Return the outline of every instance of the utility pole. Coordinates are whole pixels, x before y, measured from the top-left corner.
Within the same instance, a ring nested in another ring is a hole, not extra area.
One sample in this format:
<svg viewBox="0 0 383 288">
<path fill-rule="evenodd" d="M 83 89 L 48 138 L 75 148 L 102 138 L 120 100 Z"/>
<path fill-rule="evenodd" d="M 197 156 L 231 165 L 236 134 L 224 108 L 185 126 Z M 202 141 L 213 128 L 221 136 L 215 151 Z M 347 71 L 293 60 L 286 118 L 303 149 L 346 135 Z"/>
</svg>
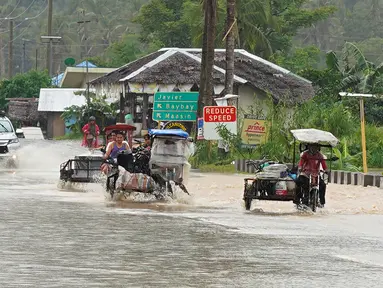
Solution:
<svg viewBox="0 0 383 288">
<path fill-rule="evenodd" d="M 35 69 L 37 72 L 38 68 L 38 48 L 36 48 L 35 53 Z"/>
<path fill-rule="evenodd" d="M 26 48 L 26 43 L 24 39 L 23 42 L 23 47 L 22 62 L 22 73 L 25 73 L 25 66 L 26 50 L 25 52 Z"/>
<path fill-rule="evenodd" d="M 8 70 L 8 74 L 9 74 L 8 78 L 11 79 L 13 76 L 13 27 L 13 18 L 10 18 L 9 21 L 9 49 Z"/>
<path fill-rule="evenodd" d="M 53 46 L 52 42 L 52 38 L 49 39 L 49 40 L 47 52 L 47 68 L 49 76 L 52 76 L 53 57 L 52 46 Z M 52 28 L 53 8 L 53 0 L 48 0 L 48 36 L 47 34 L 48 37 L 52 36 Z"/>
<path fill-rule="evenodd" d="M 89 81 L 89 77 L 88 58 L 88 50 L 89 52 L 88 46 L 88 42 L 87 23 L 88 23 L 92 22 L 89 20 L 85 20 L 85 10 L 84 10 L 81 12 L 83 16 L 83 20 L 76 22 L 79 24 L 84 24 L 85 51 L 86 63 L 86 86 L 87 84 L 86 93 L 87 105 L 90 106 L 90 102 L 89 87 L 90 89 Z"/>
</svg>

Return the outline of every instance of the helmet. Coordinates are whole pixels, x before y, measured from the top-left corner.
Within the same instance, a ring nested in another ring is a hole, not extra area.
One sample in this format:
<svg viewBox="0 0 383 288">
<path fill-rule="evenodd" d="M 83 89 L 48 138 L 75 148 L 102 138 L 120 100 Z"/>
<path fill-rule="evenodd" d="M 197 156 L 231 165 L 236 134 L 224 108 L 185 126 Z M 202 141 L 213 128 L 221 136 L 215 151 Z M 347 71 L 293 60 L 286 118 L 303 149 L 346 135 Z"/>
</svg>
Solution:
<svg viewBox="0 0 383 288">
<path fill-rule="evenodd" d="M 89 117 L 89 123 L 91 121 L 95 121 L 96 120 L 94 116 L 90 116 L 92 117 Z"/>
</svg>

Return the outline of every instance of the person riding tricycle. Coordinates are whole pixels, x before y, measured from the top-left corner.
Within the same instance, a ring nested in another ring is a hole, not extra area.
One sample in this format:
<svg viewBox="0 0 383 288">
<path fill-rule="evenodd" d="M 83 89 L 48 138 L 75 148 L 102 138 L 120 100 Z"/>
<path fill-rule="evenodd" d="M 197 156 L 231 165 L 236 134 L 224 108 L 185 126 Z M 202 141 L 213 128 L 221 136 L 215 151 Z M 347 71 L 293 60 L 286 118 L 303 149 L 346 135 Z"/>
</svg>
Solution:
<svg viewBox="0 0 383 288">
<path fill-rule="evenodd" d="M 326 184 L 324 180 L 321 176 L 321 172 L 328 175 L 326 160 L 326 157 L 320 151 L 320 145 L 316 144 L 307 144 L 307 150 L 303 151 L 300 156 L 300 160 L 298 164 L 298 173 L 299 175 L 296 182 L 297 188 L 295 195 L 294 204 L 298 205 L 303 204 L 307 206 L 308 204 L 308 198 L 303 198 L 303 195 L 307 195 L 311 187 L 309 186 L 318 185 L 319 187 L 319 207 L 323 208 L 325 204 L 325 200 Z M 317 182 L 319 178 L 319 184 Z"/>
<path fill-rule="evenodd" d="M 327 158 L 320 150 L 321 147 L 326 147 L 331 149 L 337 145 L 339 141 L 335 136 L 328 132 L 315 129 L 299 129 L 295 130 L 290 130 L 294 138 L 292 167 L 287 164 L 276 163 L 265 159 L 258 161 L 249 160 L 246 165 L 253 165 L 255 169 L 255 176 L 250 178 L 245 178 L 244 193 L 243 197 L 246 210 L 250 210 L 253 199 L 271 201 L 293 201 L 297 208 L 308 207 L 315 213 L 317 207 L 324 207 L 325 203 L 326 183 L 325 179 L 328 174 L 326 161 L 337 161 L 336 157 Z M 299 148 L 300 160 L 296 166 L 296 142 L 300 143 Z"/>
</svg>

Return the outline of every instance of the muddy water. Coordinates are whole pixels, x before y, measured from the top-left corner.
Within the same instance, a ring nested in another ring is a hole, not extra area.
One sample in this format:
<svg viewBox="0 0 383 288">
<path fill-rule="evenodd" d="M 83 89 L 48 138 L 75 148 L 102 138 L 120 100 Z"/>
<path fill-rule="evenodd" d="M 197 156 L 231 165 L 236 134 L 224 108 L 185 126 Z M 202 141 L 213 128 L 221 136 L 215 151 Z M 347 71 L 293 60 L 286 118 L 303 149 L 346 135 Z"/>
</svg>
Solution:
<svg viewBox="0 0 383 288">
<path fill-rule="evenodd" d="M 83 151 L 75 144 L 68 142 L 42 142 L 38 144 L 26 144 L 20 153 L 23 170 L 15 171 L 0 171 L 0 287 L 383 287 L 383 191 L 372 188 L 361 188 L 330 185 L 328 189 L 327 207 L 314 215 L 297 213 L 290 203 L 254 203 L 252 212 L 245 212 L 241 202 L 242 186 L 242 176 L 192 173 L 189 183 L 192 197 L 180 196 L 175 202 L 166 204 L 152 203 L 131 203 L 117 204 L 108 202 L 100 185 L 94 184 L 62 190 L 57 189 L 58 165 L 67 158 Z"/>
</svg>

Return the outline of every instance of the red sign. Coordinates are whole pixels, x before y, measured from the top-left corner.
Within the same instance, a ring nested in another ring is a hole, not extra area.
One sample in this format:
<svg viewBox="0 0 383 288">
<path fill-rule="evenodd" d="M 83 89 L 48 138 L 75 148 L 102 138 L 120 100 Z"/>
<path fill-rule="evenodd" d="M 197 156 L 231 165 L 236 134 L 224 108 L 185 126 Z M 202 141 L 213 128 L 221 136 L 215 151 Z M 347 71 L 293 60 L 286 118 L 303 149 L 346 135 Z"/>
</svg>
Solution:
<svg viewBox="0 0 383 288">
<path fill-rule="evenodd" d="M 223 122 L 235 122 L 236 120 L 237 114 L 236 107 L 234 106 L 205 106 L 203 116 L 204 122 L 218 122 L 216 123 Z"/>
</svg>

